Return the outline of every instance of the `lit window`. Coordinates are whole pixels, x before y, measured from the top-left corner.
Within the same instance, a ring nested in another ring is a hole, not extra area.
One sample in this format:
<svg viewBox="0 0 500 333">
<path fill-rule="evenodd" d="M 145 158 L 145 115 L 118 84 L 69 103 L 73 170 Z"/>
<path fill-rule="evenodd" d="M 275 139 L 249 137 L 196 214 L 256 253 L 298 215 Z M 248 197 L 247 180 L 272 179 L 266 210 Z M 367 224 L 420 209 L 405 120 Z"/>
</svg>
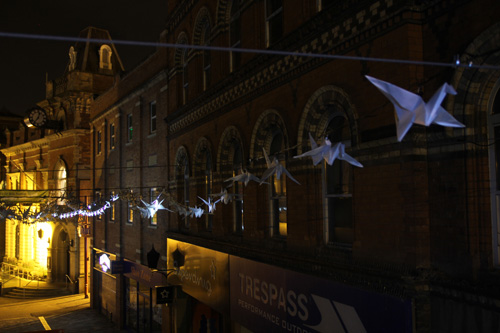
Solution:
<svg viewBox="0 0 500 333">
<path fill-rule="evenodd" d="M 279 180 L 274 174 L 271 178 L 270 194 L 272 234 L 273 235 L 287 236 L 287 202 L 286 175 L 282 174 Z M 270 148 L 270 156 L 280 153 L 284 145 L 282 133 L 274 135 Z M 284 164 L 283 160 L 281 163 Z"/>
<path fill-rule="evenodd" d="M 152 101 L 149 106 L 150 114 L 150 133 L 155 133 L 157 128 L 157 124 L 156 105 L 156 101 Z"/>
<path fill-rule="evenodd" d="M 97 208 L 100 208 L 101 200 L 101 196 L 102 198 L 101 192 L 97 191 L 95 193 L 95 202 L 97 206 Z M 98 214 L 97 217 L 98 220 L 101 220 L 102 216 L 101 214 Z M 95 206 L 94 209 L 96 208 Z"/>
<path fill-rule="evenodd" d="M 266 0 L 266 44 L 268 48 L 270 46 L 283 36 L 283 0 Z"/>
<path fill-rule="evenodd" d="M 133 137 L 133 127 L 132 118 L 132 114 L 130 113 L 131 114 L 127 114 L 127 142 L 131 142 Z"/>
<path fill-rule="evenodd" d="M 230 48 L 241 48 L 241 21 L 240 12 L 241 0 L 232 0 L 231 14 L 230 27 L 229 31 L 230 37 Z M 230 51 L 230 71 L 232 72 L 236 70 L 240 67 L 241 63 L 241 52 Z"/>
<path fill-rule="evenodd" d="M 57 181 L 58 197 L 57 204 L 60 205 L 65 205 L 65 201 L 64 199 L 66 195 L 67 181 L 67 169 L 65 163 L 61 160 L 59 160 L 57 168 L 56 167 L 57 173 L 56 177 Z"/>
<path fill-rule="evenodd" d="M 102 69 L 112 69 L 112 65 L 111 60 L 112 52 L 111 48 L 107 45 L 102 45 L 99 51 L 100 58 L 99 67 Z"/>
<path fill-rule="evenodd" d="M 109 128 L 110 142 L 110 150 L 113 150 L 115 147 L 115 128 L 114 124 L 110 124 Z"/>
<path fill-rule="evenodd" d="M 212 177 L 211 158 L 210 153 L 207 149 L 206 153 L 205 172 L 204 177 L 205 197 L 207 201 L 208 199 L 212 193 Z M 213 214 L 206 214 L 206 229 L 210 231 L 212 230 L 213 218 Z"/>
<path fill-rule="evenodd" d="M 110 221 L 115 221 L 116 207 L 116 201 L 112 200 L 110 203 Z M 113 191 L 111 191 L 111 197 L 115 197 L 115 192 Z"/>
<path fill-rule="evenodd" d="M 157 188 L 151 188 L 150 191 L 150 203 L 151 203 L 157 199 L 160 193 L 159 192 Z M 150 219 L 150 223 L 152 226 L 156 226 L 158 223 L 158 212 L 155 213 Z"/>
<path fill-rule="evenodd" d="M 134 217 L 133 203 L 130 199 L 128 202 L 128 220 L 127 218 L 128 223 L 133 223 Z M 130 195 L 132 198 L 133 193 L 131 190 Z"/>
</svg>

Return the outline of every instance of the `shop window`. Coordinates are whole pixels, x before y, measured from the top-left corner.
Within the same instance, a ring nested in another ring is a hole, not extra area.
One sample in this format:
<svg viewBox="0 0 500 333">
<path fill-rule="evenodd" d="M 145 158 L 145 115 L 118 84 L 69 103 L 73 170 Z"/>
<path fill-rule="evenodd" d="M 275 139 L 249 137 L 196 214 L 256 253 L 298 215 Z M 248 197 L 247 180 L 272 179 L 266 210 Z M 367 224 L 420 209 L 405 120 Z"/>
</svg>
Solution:
<svg viewBox="0 0 500 333">
<path fill-rule="evenodd" d="M 152 101 L 149 105 L 150 123 L 150 134 L 155 133 L 157 128 L 157 122 L 156 105 L 156 101 Z"/>
<path fill-rule="evenodd" d="M 283 36 L 283 0 L 266 0 L 266 46 L 268 47 L 273 44 Z"/>
<path fill-rule="evenodd" d="M 242 0 L 233 0 L 232 3 L 231 10 L 230 27 L 229 31 L 230 37 L 230 47 L 235 49 L 241 47 L 241 6 Z M 241 52 L 230 51 L 230 71 L 233 72 L 239 68 L 241 64 Z"/>
<path fill-rule="evenodd" d="M 327 220 L 328 234 L 328 241 L 332 243 L 352 244 L 354 236 L 353 225 L 353 209 L 352 196 L 353 166 L 342 160 L 336 159 L 332 166 L 323 161 L 323 179 L 325 210 L 325 215 Z M 330 122 L 326 132 L 332 144 L 339 142 L 343 142 L 348 150 L 350 146 L 350 132 L 348 122 L 343 114 L 338 113 Z"/>
</svg>

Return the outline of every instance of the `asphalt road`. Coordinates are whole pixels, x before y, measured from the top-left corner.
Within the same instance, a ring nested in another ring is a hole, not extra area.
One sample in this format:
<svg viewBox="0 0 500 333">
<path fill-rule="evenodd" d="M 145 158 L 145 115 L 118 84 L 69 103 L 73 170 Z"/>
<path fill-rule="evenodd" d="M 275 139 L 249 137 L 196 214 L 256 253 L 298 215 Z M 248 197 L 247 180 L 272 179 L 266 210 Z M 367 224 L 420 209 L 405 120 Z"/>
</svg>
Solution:
<svg viewBox="0 0 500 333">
<path fill-rule="evenodd" d="M 0 297 L 0 332 L 5 333 L 53 330 L 61 330 L 65 333 L 78 332 L 78 333 L 93 332 L 128 332 L 125 330 L 120 330 L 104 316 L 89 307 L 89 298 L 85 299 L 83 294 L 72 295 L 60 297 L 34 300 L 29 301 Z"/>
</svg>

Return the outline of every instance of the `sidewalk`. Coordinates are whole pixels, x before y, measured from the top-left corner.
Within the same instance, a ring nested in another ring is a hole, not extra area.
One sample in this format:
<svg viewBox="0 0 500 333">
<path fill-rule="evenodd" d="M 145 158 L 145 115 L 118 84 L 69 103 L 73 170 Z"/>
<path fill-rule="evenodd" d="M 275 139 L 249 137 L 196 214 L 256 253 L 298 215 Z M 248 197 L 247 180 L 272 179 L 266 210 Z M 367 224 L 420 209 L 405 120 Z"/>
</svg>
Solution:
<svg viewBox="0 0 500 333">
<path fill-rule="evenodd" d="M 49 298 L 31 299 L 16 299 L 0 297 L 0 332 L 5 333 L 23 332 L 51 330 L 64 330 L 64 333 L 80 333 L 91 332 L 95 333 L 106 332 L 129 332 L 125 330 L 120 330 L 110 321 L 105 316 L 90 308 L 90 303 L 89 298 L 85 298 L 84 294 L 75 294 L 67 296 Z M 38 288 L 53 288 L 54 284 L 40 282 Z M 6 285 L 10 288 L 12 286 L 19 287 L 19 281 L 10 282 Z M 64 288 L 64 284 L 59 284 L 60 287 Z"/>
</svg>

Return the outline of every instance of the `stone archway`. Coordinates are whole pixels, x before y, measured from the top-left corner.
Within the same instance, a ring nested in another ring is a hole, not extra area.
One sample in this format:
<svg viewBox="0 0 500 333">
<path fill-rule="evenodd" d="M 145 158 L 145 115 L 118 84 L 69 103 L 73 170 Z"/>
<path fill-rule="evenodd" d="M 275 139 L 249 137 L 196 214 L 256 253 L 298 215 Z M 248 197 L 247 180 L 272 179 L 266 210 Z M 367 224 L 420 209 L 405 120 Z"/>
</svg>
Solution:
<svg viewBox="0 0 500 333">
<path fill-rule="evenodd" d="M 54 282 L 64 282 L 66 279 L 66 275 L 70 276 L 70 266 L 71 268 L 70 259 L 70 237 L 67 231 L 63 228 L 57 228 L 54 232 L 51 253 L 51 280 Z"/>
</svg>

